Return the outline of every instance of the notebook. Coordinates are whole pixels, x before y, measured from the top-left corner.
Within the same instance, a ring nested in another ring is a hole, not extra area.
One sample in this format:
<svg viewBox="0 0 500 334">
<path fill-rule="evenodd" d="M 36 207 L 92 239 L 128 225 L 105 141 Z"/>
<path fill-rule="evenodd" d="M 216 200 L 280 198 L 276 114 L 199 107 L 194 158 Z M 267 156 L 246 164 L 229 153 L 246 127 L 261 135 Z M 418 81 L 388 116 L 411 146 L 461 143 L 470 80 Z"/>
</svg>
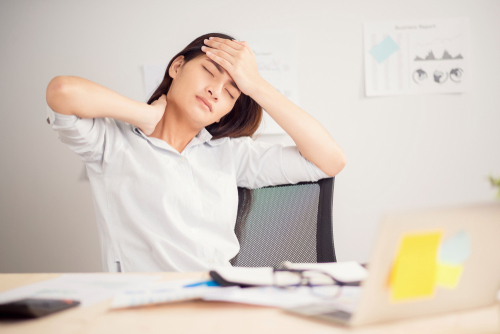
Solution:
<svg viewBox="0 0 500 334">
<path fill-rule="evenodd" d="M 271 286 L 274 284 L 272 267 L 257 267 L 253 268 L 241 267 L 218 267 L 209 272 L 211 277 L 221 286 L 238 286 L 242 287 Z M 281 268 L 311 270 L 318 270 L 327 273 L 339 281 L 347 285 L 358 285 L 367 276 L 367 271 L 363 266 L 358 263 L 353 261 L 324 263 L 293 263 L 285 260 L 279 267 Z M 290 283 L 295 281 L 296 275 L 290 274 Z"/>
</svg>

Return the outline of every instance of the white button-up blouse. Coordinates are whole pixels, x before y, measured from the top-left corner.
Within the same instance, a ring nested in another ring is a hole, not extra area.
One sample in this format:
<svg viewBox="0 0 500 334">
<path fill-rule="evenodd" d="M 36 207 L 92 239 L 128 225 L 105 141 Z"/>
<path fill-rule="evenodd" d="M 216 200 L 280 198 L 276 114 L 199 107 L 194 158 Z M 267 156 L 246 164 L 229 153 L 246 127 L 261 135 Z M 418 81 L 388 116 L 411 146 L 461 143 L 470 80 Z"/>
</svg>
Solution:
<svg viewBox="0 0 500 334">
<path fill-rule="evenodd" d="M 138 127 L 110 118 L 83 119 L 75 115 L 65 115 L 55 112 L 47 105 L 49 123 L 57 133 L 59 139 L 80 156 L 86 167 L 91 187 L 102 252 L 103 270 L 113 272 L 206 271 L 216 266 L 231 266 L 229 261 L 239 252 L 239 245 L 234 229 L 237 215 L 238 199 L 237 187 L 256 188 L 271 185 L 296 183 L 303 181 L 316 181 L 329 176 L 301 155 L 296 146 L 286 146 L 253 141 L 250 137 L 212 139 L 211 134 L 204 128 L 191 140 L 181 154 L 161 139 L 146 136 Z"/>
</svg>

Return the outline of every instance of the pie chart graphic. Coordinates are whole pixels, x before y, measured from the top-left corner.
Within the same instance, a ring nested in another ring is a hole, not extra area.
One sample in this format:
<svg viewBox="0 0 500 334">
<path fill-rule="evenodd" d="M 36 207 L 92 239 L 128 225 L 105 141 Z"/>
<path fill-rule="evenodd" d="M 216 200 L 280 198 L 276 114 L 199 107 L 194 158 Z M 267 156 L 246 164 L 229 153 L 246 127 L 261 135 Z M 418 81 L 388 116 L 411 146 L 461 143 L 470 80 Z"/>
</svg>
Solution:
<svg viewBox="0 0 500 334">
<path fill-rule="evenodd" d="M 450 78 L 453 82 L 460 83 L 462 78 L 463 72 L 464 71 L 460 68 L 455 68 L 450 71 Z"/>
<path fill-rule="evenodd" d="M 447 72 L 443 72 L 439 70 L 436 70 L 433 75 L 435 83 L 442 84 L 447 81 L 448 77 L 448 73 Z"/>
<path fill-rule="evenodd" d="M 423 81 L 427 79 L 427 74 L 424 70 L 420 69 L 418 69 L 414 71 L 413 76 L 413 80 L 418 84 Z"/>
</svg>

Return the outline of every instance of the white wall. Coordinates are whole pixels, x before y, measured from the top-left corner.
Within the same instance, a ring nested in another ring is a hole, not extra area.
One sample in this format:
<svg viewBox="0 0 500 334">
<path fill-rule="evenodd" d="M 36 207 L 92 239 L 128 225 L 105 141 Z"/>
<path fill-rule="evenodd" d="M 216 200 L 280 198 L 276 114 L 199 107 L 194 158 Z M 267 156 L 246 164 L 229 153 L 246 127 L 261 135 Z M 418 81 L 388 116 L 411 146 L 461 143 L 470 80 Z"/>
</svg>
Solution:
<svg viewBox="0 0 500 334">
<path fill-rule="evenodd" d="M 369 1 L 201 1 L 4 1 L 0 3 L 0 100 L 2 120 L 0 154 L 0 272 L 84 272 L 101 270 L 100 250 L 89 182 L 81 181 L 82 164 L 78 157 L 62 144 L 46 122 L 45 93 L 48 82 L 57 75 L 75 75 L 94 81 L 132 99 L 145 102 L 141 64 L 153 62 L 165 62 L 197 36 L 211 32 L 221 32 L 238 35 L 238 31 L 276 29 L 292 29 L 297 33 L 298 44 L 300 106 L 323 124 L 347 154 L 347 166 L 336 178 L 334 201 L 334 231 L 338 260 L 367 261 L 380 215 L 387 211 L 494 200 L 494 191 L 485 178 L 489 172 L 500 174 L 500 43 L 500 1 L 373 0 Z M 368 98 L 364 97 L 362 26 L 363 21 L 451 17 L 470 17 L 474 80 L 471 93 L 457 94 Z"/>
</svg>

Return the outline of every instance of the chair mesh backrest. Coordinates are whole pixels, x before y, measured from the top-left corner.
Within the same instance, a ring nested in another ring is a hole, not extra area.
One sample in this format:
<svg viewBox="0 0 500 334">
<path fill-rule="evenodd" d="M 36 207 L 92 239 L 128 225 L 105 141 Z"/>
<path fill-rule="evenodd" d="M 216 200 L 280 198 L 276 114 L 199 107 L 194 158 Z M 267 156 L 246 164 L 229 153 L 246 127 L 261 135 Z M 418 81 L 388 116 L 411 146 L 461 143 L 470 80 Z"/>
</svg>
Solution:
<svg viewBox="0 0 500 334">
<path fill-rule="evenodd" d="M 239 209 L 235 230 L 240 242 L 240 252 L 230 261 L 233 266 L 244 267 L 261 267 L 268 266 L 275 267 L 284 261 L 299 263 L 331 262 L 336 261 L 333 246 L 331 211 L 333 190 L 333 177 L 315 182 L 303 182 L 296 184 L 265 187 L 252 190 L 252 206 L 247 216 L 246 222 Z"/>
</svg>

